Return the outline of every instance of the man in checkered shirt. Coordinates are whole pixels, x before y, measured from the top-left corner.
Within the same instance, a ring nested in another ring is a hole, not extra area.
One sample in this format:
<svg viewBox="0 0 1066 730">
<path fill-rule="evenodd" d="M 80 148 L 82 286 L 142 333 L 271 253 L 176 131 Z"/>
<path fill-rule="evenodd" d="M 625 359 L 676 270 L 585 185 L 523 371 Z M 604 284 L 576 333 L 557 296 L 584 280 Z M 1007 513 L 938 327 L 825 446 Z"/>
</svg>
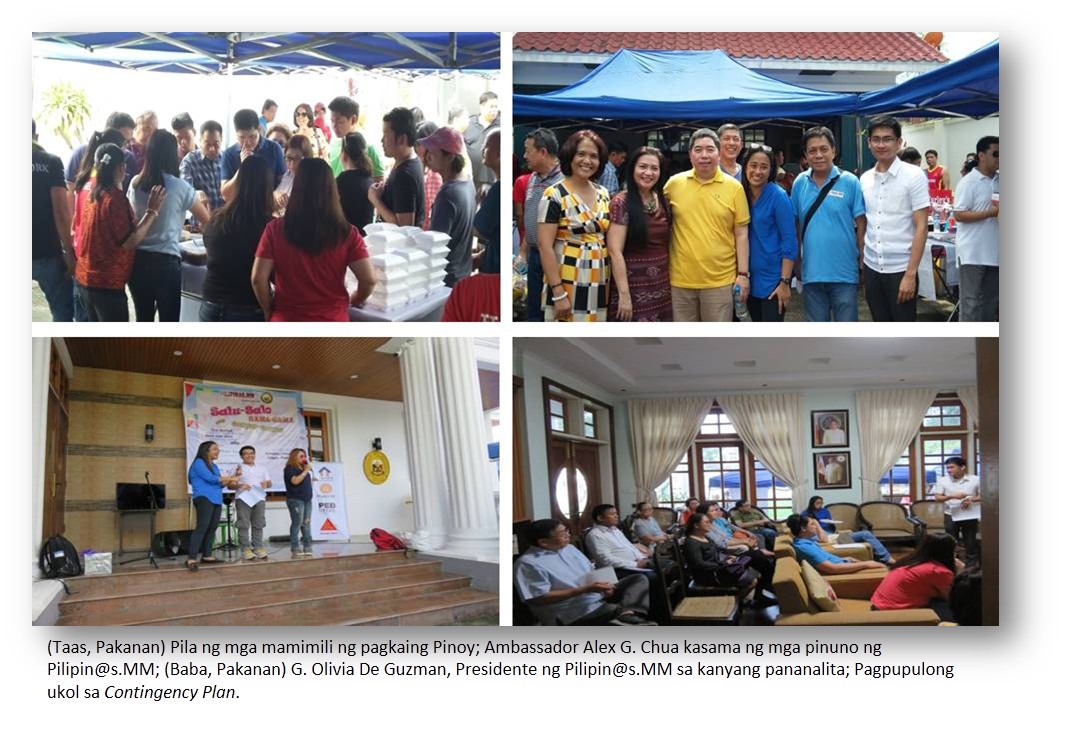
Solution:
<svg viewBox="0 0 1066 730">
<path fill-rule="evenodd" d="M 210 210 L 214 211 L 225 205 L 221 193 L 221 174 L 220 157 L 222 141 L 222 127 L 217 121 L 209 120 L 202 124 L 200 130 L 200 148 L 188 153 L 182 160 L 180 166 L 180 177 L 193 186 L 198 193 L 198 197 L 203 197 Z"/>
</svg>

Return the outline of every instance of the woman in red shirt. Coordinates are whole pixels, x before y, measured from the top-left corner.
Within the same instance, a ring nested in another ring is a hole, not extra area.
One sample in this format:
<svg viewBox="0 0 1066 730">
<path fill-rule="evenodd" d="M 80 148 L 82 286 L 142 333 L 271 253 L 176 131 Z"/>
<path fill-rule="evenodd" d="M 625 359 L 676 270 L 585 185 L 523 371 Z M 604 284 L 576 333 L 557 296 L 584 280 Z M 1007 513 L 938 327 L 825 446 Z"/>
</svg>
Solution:
<svg viewBox="0 0 1066 730">
<path fill-rule="evenodd" d="M 134 250 L 144 238 L 155 219 L 165 196 L 164 187 L 156 186 L 151 189 L 146 209 L 140 221 L 134 224 L 133 211 L 122 189 L 125 173 L 125 160 L 122 150 L 117 145 L 108 143 L 99 146 L 94 154 L 95 178 L 92 190 L 84 204 L 80 215 L 81 243 L 75 273 L 77 297 L 88 321 L 129 321 L 128 304 L 125 289 L 133 266 Z"/>
<path fill-rule="evenodd" d="M 360 306 L 373 290 L 375 280 L 367 249 L 361 235 L 345 218 L 332 171 L 326 160 L 311 158 L 299 162 L 284 217 L 270 222 L 264 231 L 257 250 L 251 273 L 252 286 L 267 321 L 349 321 L 348 308 Z M 349 296 L 345 283 L 346 270 L 352 270 L 358 283 L 357 289 Z M 273 291 L 270 284 L 272 274 L 274 279 Z"/>
<path fill-rule="evenodd" d="M 897 561 L 875 591 L 871 599 L 872 606 L 878 610 L 891 610 L 930 607 L 944 620 L 952 620 L 947 601 L 954 575 L 965 566 L 955 558 L 956 541 L 948 535 L 927 534 L 922 540 L 915 552 Z"/>
</svg>

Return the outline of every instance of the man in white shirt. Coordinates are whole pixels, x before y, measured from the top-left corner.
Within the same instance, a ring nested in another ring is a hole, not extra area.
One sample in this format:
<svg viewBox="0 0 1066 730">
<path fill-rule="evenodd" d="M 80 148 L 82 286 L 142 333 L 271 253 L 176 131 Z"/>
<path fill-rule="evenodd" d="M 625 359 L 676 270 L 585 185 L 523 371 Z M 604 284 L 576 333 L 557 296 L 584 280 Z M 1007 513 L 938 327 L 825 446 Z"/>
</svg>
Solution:
<svg viewBox="0 0 1066 730">
<path fill-rule="evenodd" d="M 960 182 L 955 192 L 955 217 L 958 223 L 956 242 L 960 271 L 960 321 L 996 321 L 998 317 L 999 291 L 999 149 L 998 136 L 984 136 L 977 143 L 977 165 Z"/>
<path fill-rule="evenodd" d="M 618 571 L 648 571 L 653 569 L 650 552 L 646 547 L 630 542 L 618 527 L 620 520 L 617 508 L 610 504 L 601 504 L 593 508 L 592 515 L 595 524 L 587 534 L 585 542 L 586 549 L 598 568 L 613 567 Z"/>
<path fill-rule="evenodd" d="M 254 447 L 247 445 L 241 448 L 239 453 L 242 460 L 241 471 L 236 489 L 237 497 L 235 501 L 237 513 L 238 538 L 243 560 L 265 559 L 269 556 L 263 545 L 263 532 L 265 525 L 265 510 L 266 490 L 270 488 L 272 483 L 266 468 L 255 463 L 256 453 Z"/>
<path fill-rule="evenodd" d="M 925 249 L 930 200 L 927 176 L 920 168 L 903 162 L 897 157 L 902 145 L 900 122 L 890 117 L 877 117 L 870 122 L 866 130 L 869 148 L 876 159 L 876 165 L 861 176 L 860 181 L 865 203 L 867 223 L 864 242 L 864 264 L 863 268 L 865 295 L 874 321 L 915 321 L 917 302 L 917 270 Z"/>
<path fill-rule="evenodd" d="M 979 479 L 966 474 L 966 461 L 959 457 L 949 457 L 945 462 L 946 476 L 939 478 L 930 495 L 937 501 L 944 503 L 945 517 L 945 528 L 957 541 L 961 540 L 965 547 L 965 555 L 967 566 L 974 566 L 979 558 L 977 535 L 980 518 L 980 502 Z"/>
</svg>

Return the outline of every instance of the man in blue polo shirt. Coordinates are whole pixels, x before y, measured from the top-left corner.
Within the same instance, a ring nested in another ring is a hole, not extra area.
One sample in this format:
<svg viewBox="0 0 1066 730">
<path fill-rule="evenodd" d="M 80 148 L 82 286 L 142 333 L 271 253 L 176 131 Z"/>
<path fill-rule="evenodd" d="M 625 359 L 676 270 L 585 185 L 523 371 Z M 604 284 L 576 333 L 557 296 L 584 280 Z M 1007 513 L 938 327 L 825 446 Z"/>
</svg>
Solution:
<svg viewBox="0 0 1066 730">
<path fill-rule="evenodd" d="M 791 196 L 800 244 L 804 306 L 807 322 L 858 321 L 858 296 L 866 221 L 864 199 L 858 178 L 834 165 L 836 151 L 834 135 L 827 127 L 815 127 L 804 133 L 803 144 L 809 168 L 798 176 L 793 183 Z M 807 222 L 808 215 L 824 189 L 832 183 L 831 187 Z"/>
<path fill-rule="evenodd" d="M 646 619 L 649 606 L 649 585 L 647 577 L 641 574 L 628 575 L 616 583 L 590 582 L 586 578 L 595 568 L 588 558 L 570 543 L 569 529 L 562 523 L 551 518 L 531 522 L 528 533 L 531 546 L 514 564 L 515 587 L 519 597 L 530 607 L 543 625 L 622 625 L 626 624 L 641 625 L 654 624 Z"/>
<path fill-rule="evenodd" d="M 235 183 L 239 166 L 244 159 L 252 155 L 262 157 L 269 162 L 275 174 L 275 188 L 287 170 L 282 147 L 275 142 L 260 135 L 259 115 L 250 109 L 242 109 L 234 115 L 234 124 L 238 141 L 224 151 L 221 161 L 221 193 L 224 200 L 229 201 L 236 192 Z"/>
<path fill-rule="evenodd" d="M 817 520 L 807 516 L 794 514 L 787 518 L 786 523 L 794 537 L 792 545 L 799 561 L 806 561 L 821 574 L 832 575 L 849 574 L 868 569 L 883 569 L 882 563 L 875 561 L 859 561 L 854 558 L 836 556 L 823 549 L 817 542 L 819 528 Z"/>
</svg>

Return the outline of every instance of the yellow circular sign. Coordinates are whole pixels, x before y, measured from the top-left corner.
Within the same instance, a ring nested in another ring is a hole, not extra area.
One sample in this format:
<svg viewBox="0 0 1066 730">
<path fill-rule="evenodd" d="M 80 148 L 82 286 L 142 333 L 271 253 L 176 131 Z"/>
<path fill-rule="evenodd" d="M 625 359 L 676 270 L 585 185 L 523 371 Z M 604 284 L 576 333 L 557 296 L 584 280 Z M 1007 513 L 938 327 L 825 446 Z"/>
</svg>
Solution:
<svg viewBox="0 0 1066 730">
<path fill-rule="evenodd" d="M 372 484 L 379 485 L 385 483 L 389 477 L 390 469 L 390 465 L 387 457 L 383 451 L 375 450 L 370 452 L 365 456 L 363 464 L 364 472 L 367 478 Z"/>
</svg>

